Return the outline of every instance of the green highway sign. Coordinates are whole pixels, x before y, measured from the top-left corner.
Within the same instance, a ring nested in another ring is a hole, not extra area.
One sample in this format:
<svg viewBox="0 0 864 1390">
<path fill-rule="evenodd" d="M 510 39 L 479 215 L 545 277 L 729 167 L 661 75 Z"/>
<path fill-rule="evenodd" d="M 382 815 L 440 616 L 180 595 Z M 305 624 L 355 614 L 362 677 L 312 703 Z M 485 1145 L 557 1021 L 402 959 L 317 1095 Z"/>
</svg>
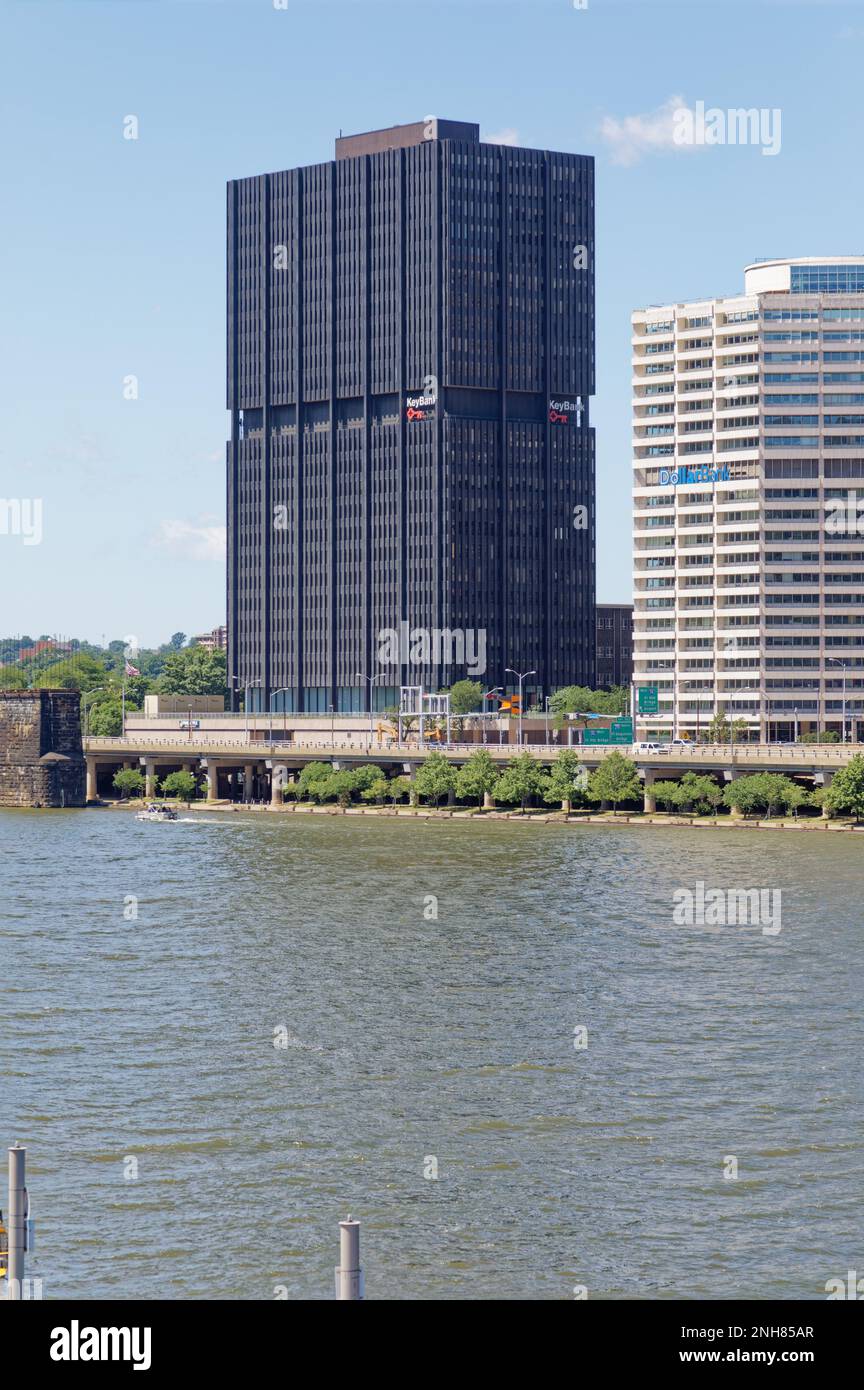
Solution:
<svg viewBox="0 0 864 1390">
<path fill-rule="evenodd" d="M 583 734 L 583 744 L 588 745 L 606 745 L 610 744 L 627 745 L 633 743 L 633 726 L 631 717 L 621 717 L 612 721 L 610 726 L 604 728 L 586 729 Z"/>
<path fill-rule="evenodd" d="M 583 743 L 586 745 L 610 744 L 610 731 L 607 727 L 602 729 L 585 729 L 583 733 Z"/>
<path fill-rule="evenodd" d="M 640 714 L 657 714 L 659 710 L 658 687 L 654 686 L 650 687 L 640 687 L 638 690 L 638 710 Z"/>
</svg>

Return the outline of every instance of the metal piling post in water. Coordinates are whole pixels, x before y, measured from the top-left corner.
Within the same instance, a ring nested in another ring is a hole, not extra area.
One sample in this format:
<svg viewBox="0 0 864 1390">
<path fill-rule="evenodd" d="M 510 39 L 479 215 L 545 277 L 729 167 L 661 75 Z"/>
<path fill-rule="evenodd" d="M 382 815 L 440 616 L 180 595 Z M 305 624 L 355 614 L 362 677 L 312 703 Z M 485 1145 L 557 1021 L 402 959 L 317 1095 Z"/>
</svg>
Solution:
<svg viewBox="0 0 864 1390">
<path fill-rule="evenodd" d="M 24 1276 L 25 1224 L 27 1203 L 25 1181 L 25 1167 L 26 1149 L 16 1144 L 8 1149 L 8 1236 L 7 1299 L 15 1301 L 21 1300 Z"/>
<path fill-rule="evenodd" d="M 364 1285 L 363 1274 L 360 1264 L 360 1223 L 349 1214 L 347 1218 L 340 1222 L 340 1264 L 336 1271 L 336 1300 L 360 1301 L 364 1299 Z"/>
</svg>

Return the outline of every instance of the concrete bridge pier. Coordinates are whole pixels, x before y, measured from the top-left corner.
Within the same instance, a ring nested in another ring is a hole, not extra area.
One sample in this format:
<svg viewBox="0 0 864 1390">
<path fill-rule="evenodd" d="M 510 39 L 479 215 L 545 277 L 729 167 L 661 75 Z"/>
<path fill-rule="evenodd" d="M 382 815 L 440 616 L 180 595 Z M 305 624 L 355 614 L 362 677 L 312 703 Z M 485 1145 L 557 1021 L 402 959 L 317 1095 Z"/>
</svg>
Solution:
<svg viewBox="0 0 864 1390">
<path fill-rule="evenodd" d="M 656 770 L 651 768 L 645 768 L 640 771 L 643 780 L 644 796 L 644 810 L 645 814 L 656 814 L 656 801 L 653 789 L 653 784 L 657 777 Z"/>
<path fill-rule="evenodd" d="M 412 785 L 409 790 L 409 804 L 412 808 L 417 806 L 417 794 L 413 784 L 415 783 L 418 764 L 407 762 L 403 764 L 403 771 L 408 777 Z"/>
<path fill-rule="evenodd" d="M 144 768 L 145 782 L 145 799 L 152 800 L 156 795 L 156 767 L 153 759 L 142 754 L 140 761 Z"/>
<path fill-rule="evenodd" d="M 835 774 L 834 770 L 824 769 L 814 769 L 813 776 L 814 786 L 820 786 L 825 789 L 830 786 Z M 827 820 L 831 817 L 828 808 L 823 805 L 821 809 L 822 818 Z"/>
<path fill-rule="evenodd" d="M 724 782 L 730 783 L 742 776 L 748 775 L 747 770 L 735 767 L 728 767 L 724 769 L 722 774 Z M 730 819 L 741 819 L 744 813 L 738 808 L 732 806 L 730 809 Z"/>
<path fill-rule="evenodd" d="M 91 756 L 86 756 L 86 802 L 98 801 L 97 776 L 97 768 L 96 759 Z"/>
<path fill-rule="evenodd" d="M 217 764 L 215 760 L 211 758 L 201 759 L 201 766 L 205 774 L 206 778 L 207 793 L 206 797 L 207 801 L 212 802 L 218 800 L 218 777 Z"/>
<path fill-rule="evenodd" d="M 266 763 L 271 773 L 271 794 L 270 798 L 272 806 L 281 806 L 284 800 L 283 795 L 283 788 L 287 781 L 287 767 L 283 764 Z"/>
</svg>

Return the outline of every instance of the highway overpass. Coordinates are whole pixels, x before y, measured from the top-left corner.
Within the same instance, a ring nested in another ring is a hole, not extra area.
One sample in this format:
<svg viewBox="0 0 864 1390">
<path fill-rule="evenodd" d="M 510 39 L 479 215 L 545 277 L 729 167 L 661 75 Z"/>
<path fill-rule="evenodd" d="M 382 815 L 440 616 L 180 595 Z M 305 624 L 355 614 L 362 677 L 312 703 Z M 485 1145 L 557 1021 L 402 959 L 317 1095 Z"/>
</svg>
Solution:
<svg viewBox="0 0 864 1390">
<path fill-rule="evenodd" d="M 331 761 L 340 769 L 374 762 L 390 774 L 403 773 L 411 776 L 430 752 L 439 752 L 455 765 L 461 765 L 481 746 L 503 766 L 520 751 L 516 744 L 476 743 L 428 744 L 422 748 L 414 741 L 395 742 L 349 736 L 342 741 L 267 742 L 238 734 L 215 737 L 197 729 L 189 734 L 136 733 L 123 738 L 86 738 L 84 745 L 87 767 L 87 800 L 110 794 L 113 775 L 121 767 L 139 768 L 145 773 L 147 797 L 155 795 L 157 780 L 173 770 L 186 769 L 204 777 L 208 800 L 268 800 L 281 804 L 283 785 L 309 761 Z M 664 752 L 640 753 L 629 746 L 573 746 L 581 761 L 590 770 L 615 750 L 632 759 L 646 787 L 646 802 L 651 802 L 650 787 L 655 780 L 680 777 L 686 772 L 711 773 L 724 781 L 755 772 L 785 773 L 812 785 L 828 785 L 834 773 L 864 746 L 851 744 L 791 745 L 725 744 L 674 747 Z M 524 749 L 544 763 L 551 763 L 567 744 L 528 744 Z"/>
</svg>

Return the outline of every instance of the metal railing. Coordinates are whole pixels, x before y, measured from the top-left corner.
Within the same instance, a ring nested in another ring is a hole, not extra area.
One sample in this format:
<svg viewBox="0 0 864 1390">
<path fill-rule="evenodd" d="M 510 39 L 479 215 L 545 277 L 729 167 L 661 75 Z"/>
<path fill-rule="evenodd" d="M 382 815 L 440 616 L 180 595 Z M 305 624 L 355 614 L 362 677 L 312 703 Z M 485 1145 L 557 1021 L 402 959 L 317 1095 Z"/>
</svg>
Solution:
<svg viewBox="0 0 864 1390">
<path fill-rule="evenodd" d="M 565 742 L 545 743 L 513 743 L 454 741 L 449 744 L 406 738 L 400 743 L 395 740 L 385 745 L 369 739 L 336 740 L 322 739 L 297 742 L 249 740 L 244 737 L 214 737 L 196 730 L 191 739 L 181 733 L 176 737 L 149 733 L 119 737 L 88 737 L 84 742 L 85 754 L 107 753 L 172 755 L 178 758 L 217 756 L 222 752 L 242 751 L 246 762 L 266 757 L 301 758 L 305 756 L 388 758 L 427 756 L 435 751 L 450 757 L 465 758 L 482 749 L 498 760 L 513 758 L 523 751 L 551 760 L 566 748 L 586 762 L 598 761 L 616 751 L 638 763 L 699 764 L 768 762 L 791 766 L 830 762 L 841 764 L 864 749 L 864 744 L 752 744 L 748 743 L 692 744 L 641 750 L 634 745 L 569 745 Z"/>
</svg>

